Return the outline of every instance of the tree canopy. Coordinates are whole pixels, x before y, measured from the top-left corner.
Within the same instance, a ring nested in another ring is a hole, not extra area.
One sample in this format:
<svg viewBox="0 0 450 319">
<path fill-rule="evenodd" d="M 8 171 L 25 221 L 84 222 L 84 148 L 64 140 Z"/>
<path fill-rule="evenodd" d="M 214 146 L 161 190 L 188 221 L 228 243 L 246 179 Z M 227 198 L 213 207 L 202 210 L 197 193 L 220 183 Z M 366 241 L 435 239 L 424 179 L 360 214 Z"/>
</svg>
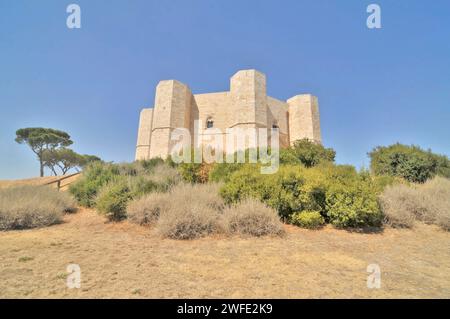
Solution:
<svg viewBox="0 0 450 319">
<path fill-rule="evenodd" d="M 293 146 L 285 149 L 280 150 L 280 162 L 288 164 L 296 164 L 300 163 L 307 167 L 312 167 L 317 165 L 322 162 L 334 162 L 335 157 L 336 153 L 332 148 L 326 148 L 322 145 L 311 141 L 308 139 L 302 139 L 294 142 Z"/>
<path fill-rule="evenodd" d="M 16 136 L 15 141 L 20 144 L 27 144 L 31 149 L 37 156 L 40 164 L 40 177 L 44 176 L 44 168 L 43 155 L 44 151 L 50 151 L 60 147 L 67 147 L 73 143 L 71 139 L 69 134 L 63 131 L 58 130 L 49 128 L 38 128 L 23 128 L 16 131 Z"/>
<path fill-rule="evenodd" d="M 71 149 L 67 148 L 58 148 L 60 149 L 48 150 L 44 150 L 43 157 L 44 165 L 50 169 L 56 176 L 58 167 L 63 175 L 67 173 L 70 169 L 76 169 L 84 167 L 91 162 L 96 161 L 102 161 L 99 157 L 92 155 L 82 155 L 77 153 Z"/>
<path fill-rule="evenodd" d="M 389 146 L 380 146 L 376 147 L 368 154 L 371 160 L 370 168 L 373 174 L 380 175 L 385 175 L 401 177 L 409 181 L 419 183 L 423 183 L 428 179 L 438 175 L 450 178 L 450 161 L 447 156 L 433 153 L 430 150 L 426 151 L 417 146 L 410 146 L 397 143 Z"/>
<path fill-rule="evenodd" d="M 73 144 L 69 134 L 63 131 L 47 128 L 23 128 L 16 131 L 16 142 L 22 144 L 27 144 L 37 156 L 40 164 L 40 176 L 44 176 L 44 167 L 48 167 L 52 172 L 56 176 L 58 167 L 63 175 L 67 173 L 71 169 L 83 168 L 85 166 L 89 163 L 95 161 L 101 161 L 101 159 L 94 155 L 81 155 L 66 147 Z"/>
</svg>

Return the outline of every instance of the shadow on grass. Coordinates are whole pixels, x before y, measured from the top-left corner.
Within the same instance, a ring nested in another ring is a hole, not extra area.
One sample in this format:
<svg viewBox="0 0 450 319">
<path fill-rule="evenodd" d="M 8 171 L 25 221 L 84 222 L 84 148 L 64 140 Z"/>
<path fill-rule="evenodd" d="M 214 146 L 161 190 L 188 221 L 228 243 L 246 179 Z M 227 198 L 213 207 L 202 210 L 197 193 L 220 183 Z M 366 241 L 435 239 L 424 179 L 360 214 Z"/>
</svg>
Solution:
<svg viewBox="0 0 450 319">
<path fill-rule="evenodd" d="M 348 228 L 346 228 L 342 229 L 350 233 L 372 234 L 382 234 L 384 231 L 384 227 L 381 227 L 368 226 L 364 227 Z"/>
</svg>

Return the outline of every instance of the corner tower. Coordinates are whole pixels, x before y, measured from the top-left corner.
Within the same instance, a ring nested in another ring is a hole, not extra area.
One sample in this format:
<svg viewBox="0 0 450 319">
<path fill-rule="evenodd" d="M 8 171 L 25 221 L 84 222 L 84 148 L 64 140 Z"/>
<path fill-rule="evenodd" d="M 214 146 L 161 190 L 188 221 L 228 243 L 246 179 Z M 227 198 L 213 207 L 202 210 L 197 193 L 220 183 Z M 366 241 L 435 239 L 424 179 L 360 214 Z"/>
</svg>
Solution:
<svg viewBox="0 0 450 319">
<path fill-rule="evenodd" d="M 321 138 L 320 123 L 318 101 L 317 97 L 310 94 L 301 94 L 293 97 L 287 100 L 289 116 L 289 135 L 290 145 L 292 145 L 295 140 L 306 138 L 314 142 L 318 143 L 322 142 Z"/>
<path fill-rule="evenodd" d="M 231 115 L 230 127 L 255 128 L 266 127 L 267 123 L 266 78 L 264 74 L 256 70 L 240 70 L 230 79 L 231 110 L 232 114 Z"/>
<path fill-rule="evenodd" d="M 160 81 L 156 88 L 155 103 L 152 120 L 152 126 L 151 141 L 149 153 L 149 158 L 158 157 L 166 158 L 171 151 L 172 143 L 170 139 L 172 131 L 176 128 L 189 128 L 190 120 L 191 104 L 192 94 L 188 87 L 184 84 L 175 80 Z"/>
</svg>

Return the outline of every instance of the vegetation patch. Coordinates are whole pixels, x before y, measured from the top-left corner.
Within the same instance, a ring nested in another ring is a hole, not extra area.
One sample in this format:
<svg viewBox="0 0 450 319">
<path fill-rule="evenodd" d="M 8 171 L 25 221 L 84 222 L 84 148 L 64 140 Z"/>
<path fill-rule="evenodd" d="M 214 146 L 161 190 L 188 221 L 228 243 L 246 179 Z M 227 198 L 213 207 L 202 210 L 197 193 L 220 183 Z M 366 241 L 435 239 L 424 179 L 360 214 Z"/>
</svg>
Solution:
<svg viewBox="0 0 450 319">
<path fill-rule="evenodd" d="M 421 185 L 396 185 L 388 186 L 385 190 L 379 197 L 380 205 L 385 216 L 385 222 L 394 227 L 404 227 L 411 228 L 416 220 L 422 221 L 426 223 L 438 225 L 446 230 L 450 230 L 450 180 L 442 177 L 436 177 Z"/>
<path fill-rule="evenodd" d="M 146 225 L 153 225 L 157 222 L 162 211 L 166 211 L 169 209 L 171 200 L 169 193 L 162 193 L 158 192 L 148 194 L 130 202 L 127 208 L 127 215 L 130 222 L 145 226 Z"/>
<path fill-rule="evenodd" d="M 126 208 L 129 201 L 153 192 L 166 192 L 181 181 L 181 177 L 176 169 L 168 165 L 160 159 L 153 159 L 148 161 L 140 161 L 132 163 L 116 164 L 98 162 L 94 162 L 88 165 L 81 178 L 71 185 L 69 189 L 80 205 L 88 207 L 93 207 L 97 208 L 99 212 L 105 215 L 112 221 L 118 221 L 126 218 L 127 214 Z"/>
<path fill-rule="evenodd" d="M 67 193 L 61 192 L 49 187 L 43 186 L 22 186 L 0 189 L 0 230 L 23 229 L 47 226 L 61 222 L 64 213 L 70 213 L 76 210 L 75 202 Z"/>
<path fill-rule="evenodd" d="M 160 214 L 159 219 L 156 225 L 157 231 L 164 237 L 175 239 L 191 239 L 203 237 L 211 234 L 223 232 L 223 227 L 220 221 L 220 212 L 223 207 L 223 201 L 218 194 L 218 186 L 211 184 L 201 185 L 181 184 L 173 188 L 169 195 L 170 201 L 166 207 L 160 206 Z"/>
<path fill-rule="evenodd" d="M 450 161 L 447 156 L 433 153 L 430 151 L 425 151 L 417 146 L 410 146 L 397 143 L 386 147 L 380 146 L 373 149 L 369 154 L 371 161 L 371 171 L 377 175 L 385 175 L 401 177 L 411 182 L 419 183 L 423 183 L 429 179 L 437 175 L 448 178 L 450 178 Z"/>
<path fill-rule="evenodd" d="M 258 237 L 267 235 L 280 236 L 285 233 L 282 223 L 276 211 L 272 208 L 271 208 L 257 200 L 253 199 L 247 199 L 224 210 L 222 217 L 226 229 L 229 234 L 238 234 L 254 236 Z"/>
<path fill-rule="evenodd" d="M 312 229 L 317 229 L 321 227 L 325 224 L 325 220 L 323 216 L 317 211 L 304 211 L 300 212 L 297 212 L 293 214 L 292 214 L 290 222 L 295 225 L 303 228 Z"/>
</svg>

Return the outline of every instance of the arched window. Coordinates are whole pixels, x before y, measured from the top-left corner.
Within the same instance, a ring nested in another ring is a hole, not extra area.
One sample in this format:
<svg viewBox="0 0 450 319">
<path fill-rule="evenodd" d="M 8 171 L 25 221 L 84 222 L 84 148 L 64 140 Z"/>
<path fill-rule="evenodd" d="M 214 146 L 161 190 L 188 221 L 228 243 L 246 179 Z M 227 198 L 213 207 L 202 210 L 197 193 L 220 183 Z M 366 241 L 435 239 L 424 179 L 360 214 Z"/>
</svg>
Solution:
<svg viewBox="0 0 450 319">
<path fill-rule="evenodd" d="M 277 123 L 273 123 L 272 128 L 273 129 L 279 129 L 279 125 L 278 127 Z"/>
<path fill-rule="evenodd" d="M 206 122 L 206 128 L 213 128 L 214 124 L 213 120 L 210 118 L 208 118 Z"/>
</svg>

